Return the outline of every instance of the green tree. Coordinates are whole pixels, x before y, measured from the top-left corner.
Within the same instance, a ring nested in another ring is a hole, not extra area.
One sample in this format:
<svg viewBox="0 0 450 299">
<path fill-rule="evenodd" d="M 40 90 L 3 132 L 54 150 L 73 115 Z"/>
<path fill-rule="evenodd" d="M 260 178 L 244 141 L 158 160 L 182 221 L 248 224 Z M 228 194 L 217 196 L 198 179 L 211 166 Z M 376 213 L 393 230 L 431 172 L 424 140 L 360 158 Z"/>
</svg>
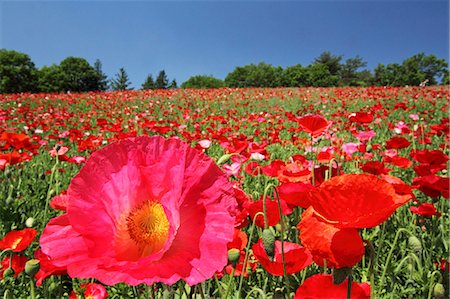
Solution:
<svg viewBox="0 0 450 299">
<path fill-rule="evenodd" d="M 94 63 L 94 69 L 97 74 L 98 78 L 98 90 L 100 91 L 104 91 L 108 89 L 108 81 L 107 76 L 102 70 L 102 64 L 100 60 L 99 59 L 95 59 L 97 60 Z"/>
<path fill-rule="evenodd" d="M 340 85 L 349 86 L 358 86 L 360 83 L 360 74 L 357 69 L 367 66 L 367 62 L 364 62 L 361 57 L 358 56 L 354 58 L 350 58 L 346 60 L 345 64 L 341 65 L 341 68 L 339 73 L 340 77 Z"/>
<path fill-rule="evenodd" d="M 111 81 L 111 86 L 112 90 L 130 90 L 129 86 L 131 85 L 131 82 L 130 82 L 127 74 L 124 68 L 120 68 L 118 73 L 116 74 L 116 78 L 113 78 Z"/>
<path fill-rule="evenodd" d="M 219 79 L 212 76 L 202 75 L 196 75 L 198 76 L 193 76 L 191 77 L 186 81 L 181 84 L 181 88 L 216 88 L 224 87 L 225 84 L 224 81 Z"/>
<path fill-rule="evenodd" d="M 342 55 L 336 56 L 337 55 L 332 55 L 329 51 L 325 51 L 320 54 L 320 56 L 315 59 L 313 64 L 322 64 L 326 66 L 331 76 L 338 76 L 342 66 L 341 65 Z"/>
<path fill-rule="evenodd" d="M 308 84 L 308 74 L 307 69 L 299 64 L 296 65 L 287 67 L 283 70 L 282 79 L 282 86 L 287 87 L 300 87 L 307 86 Z"/>
<path fill-rule="evenodd" d="M 84 92 L 90 91 L 99 90 L 99 78 L 98 74 L 95 70 L 84 58 L 74 57 L 68 57 L 61 61 L 59 66 L 61 71 L 63 80 L 62 87 L 63 91 Z"/>
<path fill-rule="evenodd" d="M 61 70 L 59 66 L 55 64 L 49 66 L 43 66 L 38 72 L 38 90 L 41 92 L 59 92 L 63 91 L 63 75 Z"/>
<path fill-rule="evenodd" d="M 434 55 L 430 55 L 426 56 L 423 52 L 415 55 L 403 61 L 402 67 L 403 67 L 406 79 L 406 84 L 411 85 L 419 85 L 423 82 L 427 82 L 427 85 L 434 85 L 438 83 L 438 78 L 440 82 L 440 80 L 447 70 L 448 66 L 447 62 L 443 59 L 439 59 Z"/>
<path fill-rule="evenodd" d="M 165 72 L 165 70 L 161 70 L 158 75 L 156 79 L 156 81 L 155 85 L 157 89 L 167 89 L 168 85 L 168 80 L 167 76 Z"/>
<path fill-rule="evenodd" d="M 170 89 L 174 89 L 178 88 L 178 85 L 176 79 L 173 79 L 169 85 L 168 88 Z"/>
<path fill-rule="evenodd" d="M 314 63 L 307 67 L 308 82 L 308 86 L 319 87 L 329 87 L 338 85 L 339 77 L 331 74 L 327 65 L 319 63 Z"/>
<path fill-rule="evenodd" d="M 142 89 L 145 90 L 155 89 L 156 87 L 155 83 L 151 74 L 149 74 L 146 79 L 145 81 L 142 85 Z"/>
<path fill-rule="evenodd" d="M 225 80 L 225 84 L 230 87 L 280 87 L 283 83 L 283 69 L 280 67 L 276 67 L 262 62 L 256 65 L 254 64 L 247 65 L 242 67 L 238 67 L 226 76 Z"/>
<path fill-rule="evenodd" d="M 442 84 L 444 85 L 448 85 L 450 84 L 450 80 L 449 71 L 447 70 L 444 75 L 442 80 Z"/>
<path fill-rule="evenodd" d="M 8 93 L 31 92 L 36 91 L 37 80 L 36 73 L 37 71 L 34 64 L 28 55 L 12 50 L 0 49 L 0 93 Z"/>
</svg>

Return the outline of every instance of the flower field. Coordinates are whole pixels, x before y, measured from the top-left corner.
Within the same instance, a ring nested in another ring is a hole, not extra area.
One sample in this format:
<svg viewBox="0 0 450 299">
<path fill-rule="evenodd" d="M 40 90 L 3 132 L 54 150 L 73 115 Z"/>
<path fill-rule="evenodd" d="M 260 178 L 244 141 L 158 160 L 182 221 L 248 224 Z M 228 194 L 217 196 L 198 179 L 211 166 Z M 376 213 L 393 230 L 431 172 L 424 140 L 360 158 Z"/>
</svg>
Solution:
<svg viewBox="0 0 450 299">
<path fill-rule="evenodd" d="M 449 294 L 449 106 L 450 92 L 446 86 L 415 87 L 232 89 L 188 89 L 72 94 L 22 94 L 0 95 L 0 297 L 13 298 L 448 298 Z"/>
</svg>

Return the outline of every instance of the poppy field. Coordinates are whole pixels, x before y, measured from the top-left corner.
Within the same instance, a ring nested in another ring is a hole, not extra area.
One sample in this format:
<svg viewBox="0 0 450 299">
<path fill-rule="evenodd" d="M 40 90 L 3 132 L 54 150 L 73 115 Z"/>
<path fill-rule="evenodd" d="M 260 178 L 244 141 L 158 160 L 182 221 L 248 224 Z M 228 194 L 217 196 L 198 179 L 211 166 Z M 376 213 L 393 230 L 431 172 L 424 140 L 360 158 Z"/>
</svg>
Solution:
<svg viewBox="0 0 450 299">
<path fill-rule="evenodd" d="M 449 106 L 450 92 L 446 86 L 414 87 L 229 89 L 183 89 L 71 94 L 0 94 L 0 296 L 6 298 L 448 298 L 449 294 Z"/>
</svg>

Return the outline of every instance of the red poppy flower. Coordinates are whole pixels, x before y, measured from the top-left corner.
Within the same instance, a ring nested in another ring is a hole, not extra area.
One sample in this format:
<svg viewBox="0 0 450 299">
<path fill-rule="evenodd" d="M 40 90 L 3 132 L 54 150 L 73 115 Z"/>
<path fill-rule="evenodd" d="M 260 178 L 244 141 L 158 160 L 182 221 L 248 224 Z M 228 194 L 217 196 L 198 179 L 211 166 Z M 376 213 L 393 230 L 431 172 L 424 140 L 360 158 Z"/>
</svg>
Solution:
<svg viewBox="0 0 450 299">
<path fill-rule="evenodd" d="M 298 123 L 305 132 L 309 134 L 313 137 L 317 137 L 319 136 L 331 125 L 323 116 L 315 114 L 309 114 L 299 118 L 297 121 Z"/>
<path fill-rule="evenodd" d="M 421 177 L 414 178 L 412 184 L 413 186 L 417 186 L 419 190 L 423 192 L 426 195 L 431 197 L 436 198 L 442 195 L 442 196 L 449 199 L 449 182 L 450 182 L 448 177 L 443 177 L 435 175 L 429 175 Z"/>
<path fill-rule="evenodd" d="M 383 158 L 383 163 L 389 163 L 393 165 L 397 166 L 401 168 L 408 168 L 412 166 L 412 161 L 404 157 L 400 156 L 396 155 L 398 156 L 390 157 L 387 156 Z"/>
<path fill-rule="evenodd" d="M 305 248 L 296 243 L 284 242 L 284 255 L 287 274 L 294 274 L 304 269 L 312 263 L 312 257 L 309 251 Z M 277 276 L 283 276 L 284 274 L 281 249 L 281 242 L 277 240 L 275 243 L 275 250 L 273 260 L 270 260 L 264 248 L 262 239 L 260 238 L 252 247 L 253 254 L 268 273 Z"/>
<path fill-rule="evenodd" d="M 411 142 L 410 142 L 406 139 L 403 137 L 393 137 L 386 141 L 386 149 L 401 149 L 410 146 Z"/>
<path fill-rule="evenodd" d="M 449 159 L 450 158 L 446 155 L 440 150 L 429 150 L 425 149 L 423 150 L 416 150 L 411 152 L 410 155 L 413 159 L 420 163 L 422 163 L 432 165 L 438 165 L 445 164 Z"/>
<path fill-rule="evenodd" d="M 368 228 L 376 226 L 387 220 L 396 209 L 411 199 L 410 194 L 403 195 L 397 194 L 393 186 L 385 181 L 373 175 L 367 174 L 346 174 L 340 176 L 334 177 L 324 182 L 318 187 L 310 192 L 310 200 L 313 207 L 317 214 L 321 216 L 325 221 L 341 228 Z"/>
<path fill-rule="evenodd" d="M 247 226 L 248 222 L 248 217 L 247 217 L 249 214 L 247 209 L 249 200 L 248 196 L 239 188 L 235 186 L 234 185 L 235 196 L 238 204 L 237 208 L 233 211 L 235 219 L 235 227 L 238 228 L 242 228 Z"/>
<path fill-rule="evenodd" d="M 233 248 L 241 250 L 244 250 L 248 242 L 248 238 L 246 234 L 247 233 L 245 233 L 239 229 L 235 229 L 234 231 L 233 240 L 227 244 L 227 246 L 228 250 Z"/>
<path fill-rule="evenodd" d="M 364 244 L 356 228 L 344 228 L 342 229 L 325 222 L 317 215 L 311 206 L 302 214 L 302 218 L 297 227 L 300 231 L 300 239 L 302 243 L 312 254 L 314 262 L 320 266 L 324 266 L 325 259 L 327 267 L 341 268 L 346 267 L 351 267 L 359 262 L 364 254 Z"/>
<path fill-rule="evenodd" d="M 392 170 L 390 169 L 385 167 L 384 164 L 378 161 L 368 161 L 360 167 L 364 172 L 376 175 L 385 174 Z"/>
<path fill-rule="evenodd" d="M 67 208 L 67 205 L 69 196 L 68 196 L 66 191 L 64 191 L 60 194 L 52 198 L 49 204 L 53 209 L 58 210 L 65 212 L 66 212 Z"/>
<path fill-rule="evenodd" d="M 306 209 L 310 206 L 309 198 L 307 193 L 315 188 L 309 183 L 301 183 L 303 182 L 293 183 L 288 182 L 286 183 L 282 183 L 278 188 L 277 186 L 280 198 L 290 204 L 295 206 L 299 206 Z"/>
<path fill-rule="evenodd" d="M 303 182 L 305 183 L 310 182 L 311 176 L 311 172 L 308 167 L 304 165 L 297 161 L 292 162 L 294 163 L 289 163 L 284 166 L 281 166 L 280 171 L 278 171 L 278 175 L 277 177 L 279 181 L 283 183 L 286 182 Z"/>
<path fill-rule="evenodd" d="M 27 228 L 20 230 L 14 230 L 6 234 L 3 239 L 0 240 L 0 250 L 11 250 L 14 252 L 20 252 L 26 249 L 31 243 L 37 234 L 36 230 L 32 228 Z"/>
<path fill-rule="evenodd" d="M 20 255 L 13 255 L 12 259 L 12 263 L 11 266 L 14 272 L 14 277 L 16 277 L 25 269 L 25 265 L 28 260 L 26 256 Z M 10 267 L 10 261 L 11 263 L 10 257 L 6 257 L 1 261 L 0 266 L 0 279 L 4 279 L 4 271 Z"/>
<path fill-rule="evenodd" d="M 53 275 L 63 275 L 67 274 L 67 269 L 64 267 L 58 267 L 53 264 L 50 258 L 50 257 L 43 253 L 41 249 L 37 249 L 34 254 L 34 258 L 40 261 L 40 266 L 39 271 L 38 271 L 35 276 L 37 286 L 40 286 L 45 278 L 46 278 Z"/>
<path fill-rule="evenodd" d="M 423 203 L 418 206 L 411 206 L 410 209 L 413 214 L 421 215 L 421 216 L 425 217 L 430 218 L 433 216 L 437 216 L 438 214 L 436 207 L 433 204 L 429 203 Z"/>
<path fill-rule="evenodd" d="M 277 177 L 278 173 L 281 169 L 282 167 L 286 165 L 284 161 L 278 160 L 273 160 L 267 165 L 262 167 L 262 169 L 263 173 L 267 176 L 273 177 Z"/>
<path fill-rule="evenodd" d="M 263 212 L 263 201 L 261 198 L 260 200 L 252 202 L 249 201 L 247 204 L 247 208 L 250 217 L 252 221 L 256 217 L 255 224 L 259 227 L 264 228 L 264 218 L 263 214 L 256 216 L 256 213 Z M 267 216 L 268 226 L 273 226 L 277 224 L 280 220 L 280 216 L 277 202 L 273 200 L 266 198 L 266 210 Z"/>
<path fill-rule="evenodd" d="M 302 285 L 297 289 L 294 299 L 325 299 L 323 298 L 343 299 L 347 298 L 347 291 L 348 281 L 347 279 L 339 285 L 334 285 L 332 275 L 328 274 L 316 274 L 306 279 Z M 370 299 L 370 285 L 367 283 L 362 283 L 352 282 L 351 289 L 351 299 Z"/>
<path fill-rule="evenodd" d="M 351 113 L 349 116 L 349 120 L 353 122 L 362 123 L 360 124 L 371 123 L 373 120 L 373 115 L 369 113 L 360 111 L 361 112 Z"/>
</svg>

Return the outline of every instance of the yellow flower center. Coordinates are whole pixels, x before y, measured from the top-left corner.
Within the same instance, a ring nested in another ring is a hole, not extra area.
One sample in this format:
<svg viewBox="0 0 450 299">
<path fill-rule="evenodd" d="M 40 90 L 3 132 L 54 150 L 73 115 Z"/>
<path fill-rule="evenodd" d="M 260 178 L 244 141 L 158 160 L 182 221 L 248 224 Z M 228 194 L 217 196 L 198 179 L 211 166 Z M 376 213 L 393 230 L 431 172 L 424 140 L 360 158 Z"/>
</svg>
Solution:
<svg viewBox="0 0 450 299">
<path fill-rule="evenodd" d="M 12 242 L 11 247 L 12 250 L 16 249 L 20 242 L 22 241 L 23 237 L 18 237 L 18 238 L 13 241 L 15 242 Z"/>
<path fill-rule="evenodd" d="M 148 201 L 130 212 L 126 219 L 126 224 L 129 235 L 137 244 L 138 246 L 146 247 L 147 253 L 153 253 L 159 251 L 164 245 L 168 238 L 169 230 L 169 223 L 163 207 L 160 203 L 152 201 Z"/>
</svg>

